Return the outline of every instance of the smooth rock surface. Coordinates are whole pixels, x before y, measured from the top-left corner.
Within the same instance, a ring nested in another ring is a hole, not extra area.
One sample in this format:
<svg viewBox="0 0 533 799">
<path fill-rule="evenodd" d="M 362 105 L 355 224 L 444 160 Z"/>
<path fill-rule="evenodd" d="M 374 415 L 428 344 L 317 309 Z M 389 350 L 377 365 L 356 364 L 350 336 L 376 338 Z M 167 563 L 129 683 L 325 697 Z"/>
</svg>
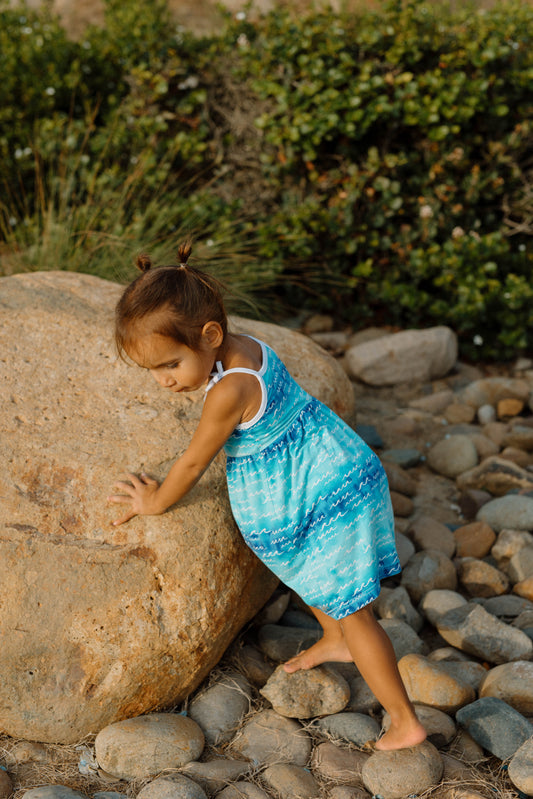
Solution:
<svg viewBox="0 0 533 799">
<path fill-rule="evenodd" d="M 412 381 L 424 381 L 440 377 L 448 373 L 457 360 L 457 337 L 450 328 L 441 326 L 422 330 L 408 330 L 386 336 L 349 348 L 346 353 L 345 359 L 348 372 L 353 377 L 371 385 L 391 385 Z"/>
<path fill-rule="evenodd" d="M 450 714 L 474 700 L 476 695 L 474 690 L 468 682 L 462 680 L 456 675 L 452 675 L 440 664 L 432 661 L 420 655 L 411 654 L 404 657 L 398 662 L 398 667 L 410 699 L 415 703 L 424 704 Z"/>
<path fill-rule="evenodd" d="M 380 732 L 380 726 L 375 720 L 366 714 L 349 712 L 344 712 L 326 716 L 317 720 L 314 725 L 318 729 L 326 732 L 334 739 L 341 739 L 352 743 L 358 746 L 362 746 L 370 740 L 376 740 Z"/>
<path fill-rule="evenodd" d="M 525 716 L 533 716 L 533 661 L 516 661 L 497 666 L 489 671 L 480 685 L 479 697 L 495 697 L 502 700 Z"/>
<path fill-rule="evenodd" d="M 427 733 L 427 740 L 439 749 L 449 744 L 456 734 L 456 725 L 451 717 L 437 708 L 419 704 L 414 705 L 416 716 L 423 725 Z M 385 712 L 383 719 L 383 726 L 386 731 L 390 726 L 390 718 L 389 714 Z"/>
<path fill-rule="evenodd" d="M 220 680 L 193 699 L 189 707 L 189 715 L 201 728 L 207 742 L 212 745 L 217 745 L 228 742 L 233 737 L 241 719 L 249 711 L 252 693 L 250 684 L 244 676 L 238 673 L 231 673 L 223 676 Z"/>
<path fill-rule="evenodd" d="M 177 775 L 169 775 L 157 778 L 142 788 L 137 795 L 137 799 L 207 799 L 207 795 L 203 789 L 194 781 L 185 776 L 176 774 Z"/>
<path fill-rule="evenodd" d="M 101 768 L 108 773 L 120 778 L 129 780 L 149 777 L 169 768 L 177 768 L 199 757 L 204 747 L 204 735 L 196 722 L 180 714 L 172 713 L 154 713 L 113 723 L 99 732 L 95 740 L 96 757 Z"/>
<path fill-rule="evenodd" d="M 512 495 L 499 497 L 486 503 L 478 512 L 477 517 L 477 521 L 484 521 L 497 533 L 506 528 L 510 528 L 515 530 L 528 531 L 533 530 L 533 498 L 528 496 Z"/>
<path fill-rule="evenodd" d="M 256 784 L 244 781 L 239 781 L 233 785 L 229 785 L 216 795 L 216 799 L 270 799 L 269 795 L 264 790 L 258 786 Z"/>
<path fill-rule="evenodd" d="M 306 766 L 312 747 L 311 740 L 297 721 L 281 716 L 273 710 L 268 709 L 259 712 L 253 716 L 244 725 L 232 742 L 231 747 L 234 752 L 251 761 L 254 765 L 280 763 L 290 763 L 302 766 Z"/>
<path fill-rule="evenodd" d="M 342 748 L 329 741 L 316 746 L 313 752 L 312 764 L 313 770 L 322 778 L 333 781 L 338 784 L 348 785 L 356 787 L 362 787 L 362 768 L 370 756 L 362 751 Z"/>
<path fill-rule="evenodd" d="M 457 583 L 456 570 L 451 560 L 443 553 L 437 550 L 424 550 L 414 554 L 410 559 L 402 572 L 401 583 L 407 590 L 414 602 L 419 602 L 425 594 L 432 590 L 438 589 L 455 590 Z"/>
<path fill-rule="evenodd" d="M 319 784 L 308 770 L 298 766 L 286 764 L 275 764 L 268 767 L 263 771 L 261 776 L 263 781 L 282 799 L 320 799 L 320 791 Z"/>
<path fill-rule="evenodd" d="M 407 591 L 402 585 L 385 593 L 382 587 L 382 590 L 375 604 L 377 612 L 382 619 L 395 619 L 404 622 L 417 632 L 420 631 L 423 625 L 423 618 L 413 606 Z"/>
<path fill-rule="evenodd" d="M 343 710 L 350 698 L 350 690 L 348 684 L 337 672 L 325 666 L 318 666 L 312 669 L 297 671 L 293 673 L 287 673 L 282 666 L 279 666 L 262 689 L 260 693 L 271 702 L 276 712 L 283 716 L 295 718 L 309 718 L 326 714 L 333 714 Z"/>
<path fill-rule="evenodd" d="M 45 785 L 39 787 L 33 788 L 26 791 L 23 795 L 24 799 L 86 799 L 86 795 L 82 792 L 76 791 L 66 786 L 60 785 Z"/>
<path fill-rule="evenodd" d="M 402 799 L 408 795 L 421 793 L 439 782 L 443 772 L 443 762 L 436 748 L 430 742 L 426 741 L 418 746 L 400 750 L 387 752 L 378 751 L 371 755 L 364 765 L 362 771 L 364 785 L 371 794 L 381 796 L 385 799 Z"/>
<path fill-rule="evenodd" d="M 492 529 L 486 524 L 482 522 L 474 522 L 460 527 L 453 532 L 456 545 L 456 555 L 459 557 L 468 557 L 483 558 L 489 553 L 496 540 L 496 535 Z"/>
<path fill-rule="evenodd" d="M 321 630 L 302 628 L 293 628 L 281 625 L 267 624 L 261 627 L 258 634 L 258 644 L 262 652 L 273 660 L 280 662 L 284 662 L 315 643 L 322 635 Z"/>
<path fill-rule="evenodd" d="M 426 550 L 431 549 L 441 551 L 449 558 L 453 557 L 456 547 L 454 535 L 448 527 L 430 516 L 424 515 L 419 515 L 412 523 L 409 530 L 409 535 L 418 549 Z"/>
<path fill-rule="evenodd" d="M 483 697 L 460 709 L 456 716 L 458 723 L 485 749 L 503 760 L 513 756 L 522 744 L 533 735 L 533 724 L 503 701 L 493 697 Z"/>
<path fill-rule="evenodd" d="M 211 794 L 224 789 L 228 783 L 236 780 L 246 774 L 250 771 L 250 763 L 246 761 L 242 761 L 234 759 L 218 758 L 204 762 L 191 762 L 184 766 L 182 770 L 183 774 L 198 783 L 207 793 Z"/>
<path fill-rule="evenodd" d="M 459 580 L 468 593 L 472 596 L 477 597 L 492 597 L 499 596 L 506 593 L 509 588 L 509 580 L 504 573 L 489 563 L 479 559 L 473 558 L 463 558 L 457 560 L 457 571 Z"/>
<path fill-rule="evenodd" d="M 465 435 L 451 435 L 447 438 L 444 438 L 430 449 L 427 456 L 427 461 L 429 465 L 435 472 L 450 478 L 455 478 L 462 473 L 473 468 L 478 462 L 478 455 L 475 446 L 470 438 Z"/>
<path fill-rule="evenodd" d="M 533 795 L 533 735 L 518 748 L 509 764 L 508 770 L 509 776 L 514 786 L 520 791 L 527 796 Z"/>
<path fill-rule="evenodd" d="M 420 609 L 431 624 L 436 626 L 439 619 L 451 610 L 465 605 L 467 601 L 462 595 L 455 591 L 444 589 L 435 589 L 427 592 L 423 597 L 419 605 Z"/>
</svg>

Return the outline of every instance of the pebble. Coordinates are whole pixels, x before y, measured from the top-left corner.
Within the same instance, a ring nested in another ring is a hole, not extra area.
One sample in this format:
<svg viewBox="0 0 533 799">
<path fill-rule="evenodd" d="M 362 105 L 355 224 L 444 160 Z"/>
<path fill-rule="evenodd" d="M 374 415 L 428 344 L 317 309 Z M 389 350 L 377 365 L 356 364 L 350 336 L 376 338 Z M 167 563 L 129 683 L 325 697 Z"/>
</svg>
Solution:
<svg viewBox="0 0 533 799">
<path fill-rule="evenodd" d="M 468 660 L 458 661 L 438 661 L 442 669 L 461 682 L 470 685 L 477 694 L 480 685 L 487 673 L 486 667 L 474 661 Z"/>
<path fill-rule="evenodd" d="M 437 749 L 429 741 L 425 741 L 421 744 L 411 748 L 393 751 L 378 751 L 371 755 L 364 765 L 362 771 L 363 782 L 368 791 L 374 795 L 379 795 L 386 799 L 402 799 L 411 794 L 418 794 L 437 784 L 440 780 L 443 772 L 443 762 Z"/>
<path fill-rule="evenodd" d="M 528 611 L 533 611 L 533 602 L 513 594 L 507 594 L 502 596 L 479 600 L 480 604 L 490 613 L 496 616 L 504 619 L 517 617 L 522 613 Z"/>
<path fill-rule="evenodd" d="M 238 782 L 225 788 L 220 793 L 216 794 L 216 799 L 272 799 L 265 791 L 254 783 L 243 781 L 238 781 Z"/>
<path fill-rule="evenodd" d="M 340 785 L 332 788 L 328 794 L 328 799 L 368 799 L 368 793 L 362 788 L 356 788 L 356 787 Z"/>
<path fill-rule="evenodd" d="M 272 597 L 255 617 L 255 622 L 260 625 L 269 624 L 275 624 L 279 622 L 281 618 L 288 608 L 291 596 L 290 591 L 281 591 L 277 589 Z"/>
<path fill-rule="evenodd" d="M 517 750 L 509 763 L 508 772 L 510 780 L 517 789 L 527 796 L 533 795 L 533 737 L 529 737 Z"/>
<path fill-rule="evenodd" d="M 441 751 L 441 756 L 444 766 L 442 778 L 443 782 L 455 781 L 463 783 L 467 781 L 471 781 L 475 780 L 475 775 L 471 767 L 466 765 L 460 760 Z M 454 791 L 453 796 L 455 799 L 457 795 Z M 485 797 L 480 797 L 480 799 L 485 799 Z"/>
<path fill-rule="evenodd" d="M 491 550 L 491 554 L 497 562 L 500 568 L 504 569 L 512 557 L 525 547 L 533 545 L 533 535 L 526 531 L 510 529 L 502 529 L 498 536 L 496 541 Z"/>
<path fill-rule="evenodd" d="M 455 590 L 457 583 L 456 570 L 451 560 L 442 552 L 435 550 L 424 550 L 414 554 L 404 568 L 401 578 L 401 583 L 407 590 L 414 601 L 418 603 L 428 591 L 436 589 L 444 589 Z"/>
<path fill-rule="evenodd" d="M 533 428 L 525 426 L 514 426 L 504 437 L 503 442 L 505 446 L 517 447 L 519 449 L 527 451 L 533 451 Z"/>
<path fill-rule="evenodd" d="M 495 697 L 504 701 L 520 713 L 527 716 L 533 715 L 533 661 L 517 661 L 496 666 L 487 672 L 480 687 L 479 697 Z"/>
<path fill-rule="evenodd" d="M 396 619 L 405 623 L 418 633 L 422 628 L 423 624 L 423 619 L 419 612 L 413 607 L 407 590 L 402 586 L 398 586 L 397 588 L 387 591 L 382 590 L 375 604 L 375 608 L 381 619 Z"/>
<path fill-rule="evenodd" d="M 404 469 L 412 468 L 418 464 L 422 457 L 422 453 L 420 450 L 412 448 L 408 448 L 404 449 L 387 449 L 383 451 L 381 456 L 384 460 L 391 461 L 398 466 Z"/>
<path fill-rule="evenodd" d="M 469 520 L 475 519 L 481 507 L 493 498 L 488 492 L 475 489 L 467 489 L 459 493 L 458 505 L 464 519 Z"/>
<path fill-rule="evenodd" d="M 234 752 L 249 760 L 255 765 L 261 765 L 284 762 L 305 766 L 311 753 L 312 745 L 311 740 L 297 721 L 281 716 L 273 710 L 267 709 L 257 713 L 246 722 L 231 743 L 231 747 Z"/>
<path fill-rule="evenodd" d="M 502 760 L 512 757 L 517 750 L 529 737 L 533 736 L 533 724 L 503 701 L 494 697 L 483 697 L 460 709 L 456 715 L 457 721 L 482 747 Z"/>
<path fill-rule="evenodd" d="M 470 734 L 460 727 L 450 749 L 450 753 L 458 756 L 463 762 L 476 764 L 484 760 L 486 756 L 482 747 L 472 738 Z"/>
<path fill-rule="evenodd" d="M 474 558 L 461 558 L 456 561 L 458 577 L 460 582 L 470 595 L 476 597 L 491 597 L 498 596 L 507 592 L 509 588 L 509 580 L 505 574 L 497 568 L 482 560 Z"/>
<path fill-rule="evenodd" d="M 9 776 L 7 772 L 0 768 L 0 799 L 9 799 L 13 793 L 13 785 Z"/>
<path fill-rule="evenodd" d="M 207 799 L 207 795 L 199 784 L 185 776 L 176 774 L 177 775 L 169 775 L 157 778 L 142 788 L 137 795 L 137 799 Z"/>
<path fill-rule="evenodd" d="M 358 746 L 362 746 L 369 741 L 377 738 L 380 732 L 380 726 L 374 719 L 367 715 L 362 713 L 348 712 L 344 712 L 326 716 L 316 721 L 313 726 L 320 730 L 329 734 L 332 738 L 345 740 Z"/>
<path fill-rule="evenodd" d="M 35 763 L 50 763 L 52 760 L 52 754 L 44 744 L 27 741 L 19 741 L 10 752 L 11 757 L 18 763 L 34 762 Z"/>
<path fill-rule="evenodd" d="M 533 576 L 517 583 L 513 587 L 513 592 L 520 596 L 528 599 L 533 601 Z"/>
<path fill-rule="evenodd" d="M 318 776 L 341 784 L 362 787 L 362 770 L 365 762 L 369 759 L 369 755 L 361 751 L 342 748 L 329 741 L 316 746 L 312 757 L 312 767 Z"/>
<path fill-rule="evenodd" d="M 509 425 L 502 422 L 495 421 L 490 423 L 485 424 L 482 430 L 483 434 L 490 438 L 498 447 L 502 447 L 509 430 Z"/>
<path fill-rule="evenodd" d="M 290 627 L 298 627 L 306 629 L 321 631 L 321 627 L 317 619 L 309 613 L 293 608 L 289 608 L 284 614 L 280 620 L 280 624 Z"/>
<path fill-rule="evenodd" d="M 390 496 L 394 515 L 405 518 L 411 516 L 414 510 L 414 502 L 409 497 L 394 491 L 390 491 Z"/>
<path fill-rule="evenodd" d="M 318 630 L 298 628 L 292 628 L 281 625 L 268 624 L 263 626 L 259 629 L 258 636 L 258 643 L 261 650 L 274 661 L 284 662 L 313 645 L 321 637 L 322 633 Z"/>
<path fill-rule="evenodd" d="M 263 781 L 282 799 L 319 799 L 320 795 L 320 789 L 318 783 L 310 772 L 306 769 L 298 766 L 286 764 L 274 764 L 263 771 L 261 775 Z"/>
<path fill-rule="evenodd" d="M 428 621 L 435 626 L 440 618 L 445 615 L 448 611 L 466 604 L 466 600 L 462 595 L 455 591 L 443 589 L 435 589 L 427 592 L 423 597 L 420 603 L 420 609 Z"/>
<path fill-rule="evenodd" d="M 409 402 L 409 407 L 424 411 L 431 414 L 436 415 L 441 413 L 453 402 L 454 394 L 452 390 L 448 389 L 444 389 L 433 393 L 423 397 L 418 398 Z"/>
<path fill-rule="evenodd" d="M 499 419 L 504 420 L 508 418 L 518 416 L 524 408 L 525 404 L 524 400 L 509 398 L 507 399 L 501 399 L 497 404 L 497 415 Z"/>
<path fill-rule="evenodd" d="M 491 663 L 500 664 L 511 661 L 529 659 L 533 651 L 533 643 L 525 633 L 504 623 L 488 612 L 480 605 L 470 602 L 460 607 L 453 609 L 437 620 L 437 629 L 441 636 L 454 647 L 474 655 Z"/>
<path fill-rule="evenodd" d="M 451 717 L 437 708 L 415 703 L 414 707 L 416 715 L 419 720 L 425 728 L 428 736 L 427 740 L 439 749 L 449 744 L 455 736 L 457 731 L 455 723 Z M 388 713 L 385 713 L 382 722 L 384 730 L 388 730 L 390 726 L 390 717 Z"/>
<path fill-rule="evenodd" d="M 445 419 L 451 424 L 470 423 L 476 418 L 476 410 L 471 406 L 464 403 L 456 402 L 452 402 L 446 409 L 444 413 Z"/>
<path fill-rule="evenodd" d="M 493 496 L 500 497 L 515 489 L 520 490 L 528 490 L 533 489 L 533 474 L 511 461 L 498 456 L 489 456 L 480 465 L 457 476 L 457 486 L 461 491 L 468 488 L 486 490 Z"/>
<path fill-rule="evenodd" d="M 350 701 L 344 710 L 360 713 L 377 713 L 381 708 L 379 703 L 364 680 L 361 676 L 355 676 L 347 680 L 350 688 Z"/>
<path fill-rule="evenodd" d="M 484 404 L 478 408 L 477 413 L 477 417 L 479 422 L 482 426 L 495 421 L 496 417 L 496 410 L 492 405 L 488 404 Z"/>
<path fill-rule="evenodd" d="M 236 671 L 225 675 L 219 680 L 204 691 L 196 695 L 189 706 L 189 717 L 198 724 L 203 732 L 207 743 L 216 746 L 231 740 L 243 716 L 249 711 L 252 693 L 251 686 L 248 680 Z"/>
<path fill-rule="evenodd" d="M 482 405 L 489 404 L 495 408 L 500 399 L 515 398 L 525 402 L 529 399 L 530 389 L 529 384 L 525 380 L 502 377 L 491 377 L 474 381 L 465 388 L 462 394 L 463 401 L 474 406 L 479 409 Z"/>
<path fill-rule="evenodd" d="M 481 433 L 472 433 L 470 437 L 476 448 L 479 458 L 481 461 L 491 456 L 497 455 L 499 452 L 499 447 L 489 438 Z"/>
<path fill-rule="evenodd" d="M 457 528 L 453 533 L 456 546 L 456 555 L 459 557 L 466 557 L 483 558 L 489 553 L 496 540 L 496 535 L 490 526 L 483 522 L 474 522 Z"/>
<path fill-rule="evenodd" d="M 509 529 L 526 531 L 533 530 L 533 498 L 527 496 L 515 495 L 507 495 L 490 501 L 484 505 L 479 511 L 477 515 L 477 520 L 486 522 L 497 534 L 504 529 Z"/>
<path fill-rule="evenodd" d="M 520 552 L 512 556 L 507 565 L 506 571 L 513 584 L 527 579 L 533 577 L 533 546 L 526 546 L 520 550 Z"/>
<path fill-rule="evenodd" d="M 531 463 L 531 456 L 523 450 L 512 447 L 505 447 L 500 454 L 501 458 L 512 462 L 526 469 Z"/>
<path fill-rule="evenodd" d="M 25 791 L 23 795 L 23 799 L 87 799 L 86 794 L 72 789 L 66 786 L 60 785 L 46 785 L 34 788 Z"/>
<path fill-rule="evenodd" d="M 176 713 L 154 713 L 114 723 L 101 730 L 96 737 L 95 744 L 96 757 L 101 768 L 112 775 L 129 780 L 148 777 L 168 768 L 177 768 L 199 757 L 204 747 L 204 736 L 200 727 L 191 719 Z"/>
<path fill-rule="evenodd" d="M 229 782 L 234 781 L 246 774 L 250 771 L 250 762 L 224 758 L 219 758 L 203 762 L 199 762 L 195 761 L 188 764 L 182 769 L 182 773 L 196 782 L 209 794 L 222 790 Z"/>
<path fill-rule="evenodd" d="M 429 549 L 441 551 L 450 559 L 455 553 L 456 545 L 454 535 L 447 526 L 430 516 L 424 515 L 419 515 L 412 523 L 409 530 L 409 534 L 418 549 L 427 550 Z"/>
<path fill-rule="evenodd" d="M 436 708 L 445 713 L 453 713 L 475 699 L 475 691 L 468 683 L 449 673 L 440 663 L 434 662 L 423 656 L 414 654 L 403 657 L 397 664 L 411 702 L 423 704 Z"/>
<path fill-rule="evenodd" d="M 334 326 L 334 321 L 332 317 L 328 315 L 315 313 L 308 317 L 304 323 L 302 329 L 305 334 L 309 335 L 326 332 L 328 333 L 332 331 Z"/>
<path fill-rule="evenodd" d="M 397 530 L 395 533 L 395 540 L 397 552 L 400 562 L 401 567 L 403 568 L 414 554 L 415 553 L 415 549 L 414 545 L 407 536 Z"/>
<path fill-rule="evenodd" d="M 350 698 L 350 689 L 345 679 L 337 672 L 325 666 L 318 666 L 312 669 L 300 670 L 293 673 L 287 673 L 283 666 L 279 666 L 260 692 L 273 706 L 275 711 L 284 717 L 299 718 L 306 718 L 339 712 L 346 706 Z"/>
<path fill-rule="evenodd" d="M 263 686 L 272 674 L 275 668 L 272 664 L 265 659 L 265 655 L 255 647 L 249 644 L 245 644 L 233 654 L 236 664 L 251 683 L 257 686 Z"/>
<path fill-rule="evenodd" d="M 417 482 L 412 476 L 396 463 L 392 461 L 383 461 L 383 467 L 387 476 L 390 489 L 410 497 L 416 496 L 417 491 Z"/>
<path fill-rule="evenodd" d="M 435 472 L 450 478 L 454 478 L 477 465 L 478 461 L 477 451 L 473 443 L 469 437 L 465 435 L 451 435 L 434 445 L 429 451 L 427 457 L 428 464 Z"/>
</svg>

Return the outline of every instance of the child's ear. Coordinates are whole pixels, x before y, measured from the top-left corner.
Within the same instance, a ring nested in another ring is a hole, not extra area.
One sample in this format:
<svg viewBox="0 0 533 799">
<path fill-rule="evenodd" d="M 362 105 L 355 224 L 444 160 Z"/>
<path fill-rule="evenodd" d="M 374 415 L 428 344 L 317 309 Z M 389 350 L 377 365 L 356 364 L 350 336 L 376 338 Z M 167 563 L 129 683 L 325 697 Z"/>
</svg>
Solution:
<svg viewBox="0 0 533 799">
<path fill-rule="evenodd" d="M 220 324 L 215 321 L 209 321 L 202 327 L 202 340 L 212 348 L 217 348 L 221 346 L 224 338 L 224 335 Z"/>
</svg>

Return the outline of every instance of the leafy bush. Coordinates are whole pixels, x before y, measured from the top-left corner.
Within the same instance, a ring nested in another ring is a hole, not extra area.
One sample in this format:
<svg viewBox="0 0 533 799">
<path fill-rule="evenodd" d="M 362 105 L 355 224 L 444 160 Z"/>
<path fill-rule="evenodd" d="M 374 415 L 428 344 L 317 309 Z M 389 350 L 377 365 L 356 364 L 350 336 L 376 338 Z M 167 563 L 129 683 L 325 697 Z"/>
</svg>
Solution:
<svg viewBox="0 0 533 799">
<path fill-rule="evenodd" d="M 512 0 L 485 11 L 395 0 L 376 11 L 354 15 L 317 12 L 298 17 L 281 8 L 255 22 L 228 17 L 225 29 L 211 38 L 196 39 L 172 28 L 164 0 L 147 0 L 142 4 L 106 0 L 106 28 L 89 29 L 81 42 L 71 42 L 48 12 L 15 11 L 0 0 L 0 60 L 5 80 L 0 89 L 0 149 L 7 200 L 0 207 L 5 239 L 19 241 L 19 252 L 32 252 L 31 236 L 43 236 L 50 213 L 59 214 L 69 242 L 89 241 L 79 230 L 129 246 L 145 237 L 165 246 L 164 225 L 203 228 L 212 241 L 235 236 L 236 250 L 246 254 L 233 271 L 250 287 L 277 279 L 277 293 L 289 306 L 332 311 L 357 326 L 375 319 L 401 325 L 451 324 L 460 335 L 464 355 L 505 358 L 533 347 L 532 254 L 533 212 L 533 7 Z M 105 273 L 105 259 L 97 262 L 83 245 L 68 263 Z"/>
</svg>

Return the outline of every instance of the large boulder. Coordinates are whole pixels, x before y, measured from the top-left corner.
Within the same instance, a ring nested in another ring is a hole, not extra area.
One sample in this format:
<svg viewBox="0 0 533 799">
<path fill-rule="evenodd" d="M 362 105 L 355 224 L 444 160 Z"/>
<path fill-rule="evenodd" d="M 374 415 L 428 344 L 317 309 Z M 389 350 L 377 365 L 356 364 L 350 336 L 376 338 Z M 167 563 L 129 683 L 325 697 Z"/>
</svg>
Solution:
<svg viewBox="0 0 533 799">
<path fill-rule="evenodd" d="M 113 722 L 174 704 L 191 692 L 211 670 L 243 624 L 252 617 L 272 593 L 276 581 L 244 544 L 232 519 L 225 483 L 223 454 L 219 454 L 196 488 L 178 505 L 159 517 L 138 517 L 118 528 L 110 524 L 120 511 L 104 502 L 114 482 L 127 471 L 143 471 L 162 479 L 174 459 L 184 451 L 201 415 L 203 392 L 179 396 L 163 391 L 146 372 L 126 365 L 115 356 L 112 338 L 112 315 L 121 287 L 88 275 L 52 272 L 21 275 L 0 279 L 0 396 L 2 415 L 0 440 L 2 515 L 0 531 L 1 578 L 0 728 L 11 736 L 48 742 L 71 743 Z M 349 382 L 335 362 L 304 337 L 269 325 L 245 324 L 249 332 L 274 342 L 280 354 L 308 388 L 342 412 L 351 413 Z"/>
</svg>

